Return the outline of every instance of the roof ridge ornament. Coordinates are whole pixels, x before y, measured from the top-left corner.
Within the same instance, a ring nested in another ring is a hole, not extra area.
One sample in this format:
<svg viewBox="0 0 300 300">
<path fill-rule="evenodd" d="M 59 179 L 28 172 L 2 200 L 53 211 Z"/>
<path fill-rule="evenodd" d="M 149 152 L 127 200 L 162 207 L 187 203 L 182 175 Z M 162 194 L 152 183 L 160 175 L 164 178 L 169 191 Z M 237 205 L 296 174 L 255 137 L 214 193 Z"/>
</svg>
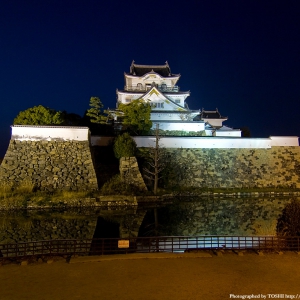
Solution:
<svg viewBox="0 0 300 300">
<path fill-rule="evenodd" d="M 135 61 L 133 59 L 130 67 L 130 73 L 132 74 L 133 73 L 134 65 Z"/>
</svg>

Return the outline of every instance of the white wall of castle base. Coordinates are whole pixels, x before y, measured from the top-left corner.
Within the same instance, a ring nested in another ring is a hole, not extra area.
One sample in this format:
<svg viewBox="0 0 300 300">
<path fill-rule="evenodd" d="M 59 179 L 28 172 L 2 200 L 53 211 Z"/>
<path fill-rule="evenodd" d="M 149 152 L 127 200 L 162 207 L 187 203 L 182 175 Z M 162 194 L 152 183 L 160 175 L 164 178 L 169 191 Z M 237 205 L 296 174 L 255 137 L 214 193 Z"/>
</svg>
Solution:
<svg viewBox="0 0 300 300">
<path fill-rule="evenodd" d="M 57 140 L 66 140 L 85 141 L 89 141 L 89 128 L 87 127 L 58 126 L 42 126 L 20 125 L 11 126 L 12 130 L 11 140 L 29 141 L 48 140 L 46 141 Z"/>
<path fill-rule="evenodd" d="M 298 137 L 276 137 L 273 142 L 272 137 L 268 138 L 234 138 L 202 137 L 161 137 L 159 141 L 160 147 L 167 148 L 270 148 L 273 146 L 299 146 Z M 133 137 L 138 147 L 155 147 L 155 137 Z"/>
<path fill-rule="evenodd" d="M 299 146 L 298 137 L 281 137 L 259 138 L 228 138 L 206 137 L 161 137 L 159 141 L 160 147 L 167 148 L 255 148 L 270 148 L 273 146 Z M 133 138 L 137 144 L 137 147 L 155 147 L 155 136 L 146 136 L 144 137 L 133 137 Z M 113 141 L 113 137 L 91 136 L 91 146 L 107 146 Z"/>
<path fill-rule="evenodd" d="M 272 146 L 299 146 L 299 138 L 295 136 L 271 136 L 270 138 L 272 141 Z"/>
</svg>

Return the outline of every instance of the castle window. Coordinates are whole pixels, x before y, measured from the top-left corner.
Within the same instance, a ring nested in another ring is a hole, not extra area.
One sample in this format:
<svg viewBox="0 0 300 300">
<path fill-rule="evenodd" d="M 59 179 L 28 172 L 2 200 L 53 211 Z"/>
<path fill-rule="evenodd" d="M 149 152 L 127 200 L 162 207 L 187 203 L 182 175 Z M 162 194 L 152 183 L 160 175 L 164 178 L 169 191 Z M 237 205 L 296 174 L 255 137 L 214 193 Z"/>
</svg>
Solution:
<svg viewBox="0 0 300 300">
<path fill-rule="evenodd" d="M 143 87 L 141 83 L 138 83 L 137 86 L 137 90 L 142 90 Z"/>
<path fill-rule="evenodd" d="M 162 84 L 161 87 L 162 92 L 163 91 L 167 90 L 167 85 L 166 84 Z"/>
</svg>

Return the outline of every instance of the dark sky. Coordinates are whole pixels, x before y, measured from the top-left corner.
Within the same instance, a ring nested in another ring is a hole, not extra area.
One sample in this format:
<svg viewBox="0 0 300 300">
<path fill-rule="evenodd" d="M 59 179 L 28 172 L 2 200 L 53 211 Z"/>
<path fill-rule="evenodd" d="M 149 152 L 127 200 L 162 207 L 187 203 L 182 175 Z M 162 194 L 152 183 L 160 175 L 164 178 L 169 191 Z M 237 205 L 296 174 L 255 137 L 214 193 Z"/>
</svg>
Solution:
<svg viewBox="0 0 300 300">
<path fill-rule="evenodd" d="M 10 138 L 10 126 L 18 112 L 40 104 L 57 110 L 64 110 L 82 115 L 89 106 L 90 96 L 99 96 L 105 107 L 115 108 L 116 103 L 116 88 L 122 89 L 124 84 L 124 72 L 128 72 L 132 59 L 138 64 L 163 64 L 168 61 L 173 73 L 181 73 L 181 78 L 178 84 L 182 90 L 191 90 L 191 96 L 186 100 L 191 109 L 203 108 L 207 110 L 218 108 L 222 115 L 229 117 L 226 125 L 236 128 L 248 125 L 253 137 L 267 137 L 271 135 L 300 135 L 299 119 L 300 81 L 300 1 L 278 0 L 238 0 L 154 1 L 46 0 L 8 0 L 0 3 L 0 126 L 1 132 L 0 157 L 4 155 Z"/>
</svg>

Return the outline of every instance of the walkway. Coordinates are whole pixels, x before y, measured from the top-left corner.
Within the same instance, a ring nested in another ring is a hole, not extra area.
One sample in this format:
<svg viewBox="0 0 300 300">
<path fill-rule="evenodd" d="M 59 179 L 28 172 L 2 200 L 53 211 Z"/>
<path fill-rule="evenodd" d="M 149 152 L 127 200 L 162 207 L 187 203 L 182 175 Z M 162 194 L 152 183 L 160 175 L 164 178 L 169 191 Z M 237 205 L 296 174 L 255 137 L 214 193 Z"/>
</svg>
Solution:
<svg viewBox="0 0 300 300">
<path fill-rule="evenodd" d="M 13 264 L 0 266 L 0 274 L 1 300 L 47 299 L 76 299 L 93 300 L 97 299 L 152 300 L 203 299 L 207 300 L 234 299 L 230 294 L 239 295 L 264 295 L 268 299 L 268 294 L 286 294 L 293 295 L 300 294 L 300 257 L 297 253 L 271 254 L 259 255 L 252 252 L 245 252 L 243 256 L 230 252 L 217 255 L 207 252 L 200 252 L 196 253 L 176 254 L 133 254 L 70 259 L 70 263 L 66 263 L 63 259 L 57 261 L 39 262 L 22 266 Z"/>
</svg>

